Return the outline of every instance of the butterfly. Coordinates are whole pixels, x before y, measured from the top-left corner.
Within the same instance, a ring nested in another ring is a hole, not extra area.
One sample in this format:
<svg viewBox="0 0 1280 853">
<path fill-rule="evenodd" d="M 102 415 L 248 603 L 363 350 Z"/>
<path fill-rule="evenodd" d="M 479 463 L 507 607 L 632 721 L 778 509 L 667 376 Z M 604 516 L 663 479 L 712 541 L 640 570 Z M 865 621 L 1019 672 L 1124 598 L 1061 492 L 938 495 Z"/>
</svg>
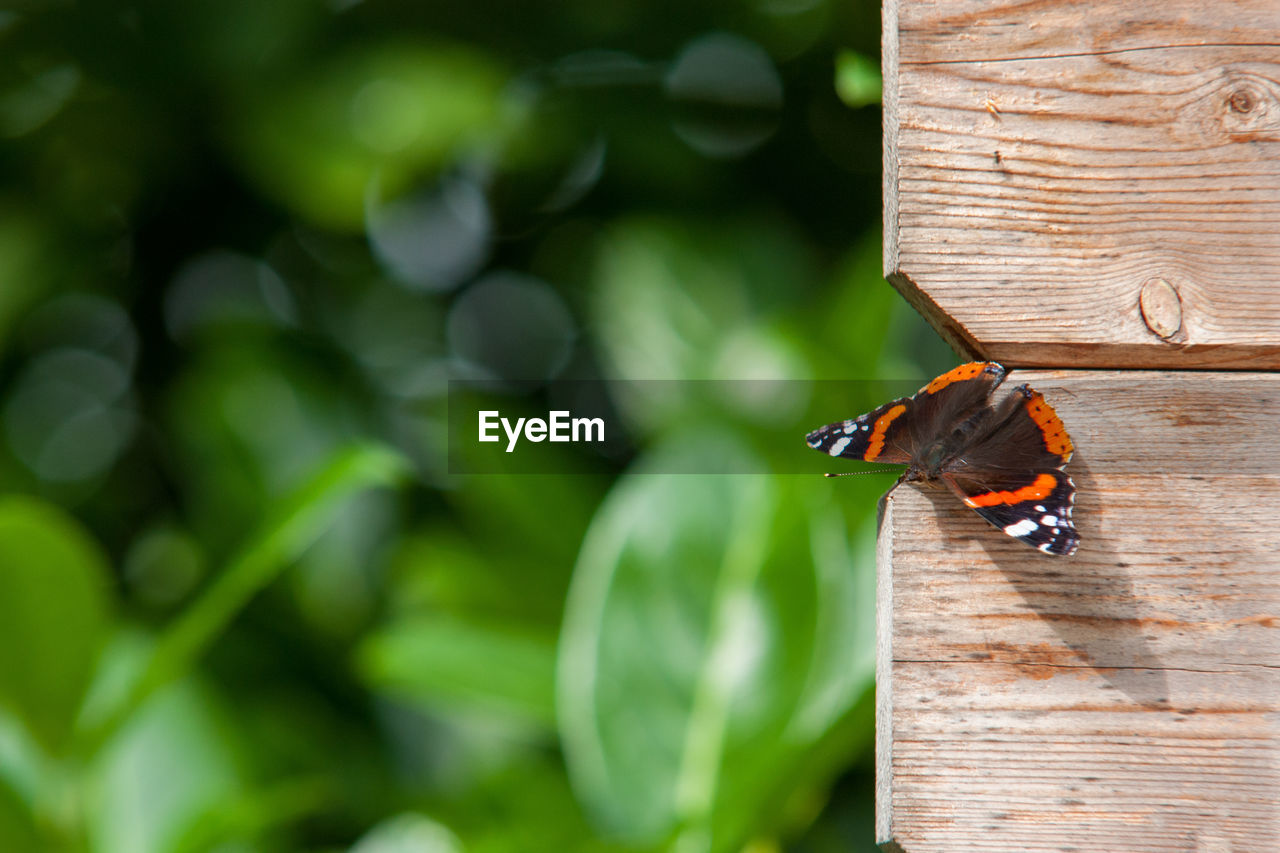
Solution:
<svg viewBox="0 0 1280 853">
<path fill-rule="evenodd" d="M 973 362 L 959 366 L 931 381 L 911 397 L 894 400 L 858 417 L 826 425 L 807 434 L 808 446 L 834 457 L 908 465 L 898 482 L 941 481 L 980 516 L 1007 534 L 1051 555 L 1071 555 L 1077 550 L 1079 538 L 1071 518 L 1075 486 L 1063 469 L 1073 455 L 1073 444 L 1060 418 L 1040 393 L 1023 384 L 993 404 L 993 395 L 1007 371 L 996 362 Z"/>
</svg>

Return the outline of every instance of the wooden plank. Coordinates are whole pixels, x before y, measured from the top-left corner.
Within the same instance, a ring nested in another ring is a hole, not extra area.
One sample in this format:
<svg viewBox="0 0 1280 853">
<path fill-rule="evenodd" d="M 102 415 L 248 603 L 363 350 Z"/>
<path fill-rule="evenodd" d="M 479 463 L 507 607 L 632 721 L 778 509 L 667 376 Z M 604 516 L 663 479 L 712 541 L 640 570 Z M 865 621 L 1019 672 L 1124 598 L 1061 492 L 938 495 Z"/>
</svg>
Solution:
<svg viewBox="0 0 1280 853">
<path fill-rule="evenodd" d="M 1080 550 L 1071 558 L 1043 556 L 991 527 L 948 492 L 899 487 L 885 501 L 880 543 L 877 830 L 884 848 L 908 853 L 1112 851 L 1131 853 L 1257 853 L 1280 850 L 1280 480 L 1275 442 L 1280 419 L 1280 374 L 1057 371 L 1016 371 L 1006 383 L 1029 382 L 1054 405 L 1073 437 L 1077 452 L 1067 469 L 1078 486 L 1074 519 L 1081 536 Z"/>
<path fill-rule="evenodd" d="M 1268 0 L 1225 3 L 1095 0 L 1089 3 L 886 0 L 884 8 L 885 140 L 885 273 L 955 346 L 972 355 L 1024 366 L 1280 369 L 1280 4 Z M 1143 316 L 1141 293 L 1155 281 L 1174 294 L 1172 328 Z"/>
</svg>

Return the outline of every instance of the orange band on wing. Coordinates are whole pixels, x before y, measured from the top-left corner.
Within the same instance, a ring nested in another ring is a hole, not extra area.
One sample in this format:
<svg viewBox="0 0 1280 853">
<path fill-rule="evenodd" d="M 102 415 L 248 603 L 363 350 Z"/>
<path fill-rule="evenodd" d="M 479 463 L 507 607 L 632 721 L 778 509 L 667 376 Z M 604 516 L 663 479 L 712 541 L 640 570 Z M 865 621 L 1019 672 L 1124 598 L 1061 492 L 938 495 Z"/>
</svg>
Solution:
<svg viewBox="0 0 1280 853">
<path fill-rule="evenodd" d="M 1042 395 L 1037 392 L 1027 400 L 1026 408 L 1032 419 L 1040 429 L 1048 451 L 1068 459 L 1073 452 L 1074 448 L 1062 422 L 1053 409 L 1044 400 Z"/>
<path fill-rule="evenodd" d="M 864 461 L 874 461 L 882 451 L 887 430 L 892 421 L 906 411 L 906 405 L 900 404 L 890 409 L 878 418 L 875 423 L 869 441 L 867 449 L 863 456 Z"/>
<path fill-rule="evenodd" d="M 1011 491 L 1001 491 L 989 492 L 972 497 L 965 498 L 965 503 L 972 507 L 983 507 L 1001 504 L 1012 504 L 1029 501 L 1036 501 L 1044 499 L 1052 493 L 1058 482 L 1057 478 L 1051 474 L 1043 473 L 1038 475 L 1033 484 Z"/>
<path fill-rule="evenodd" d="M 953 383 L 970 379 L 982 373 L 992 363 L 988 362 L 973 362 L 959 366 L 944 374 L 935 378 L 921 390 L 926 393 L 933 394 Z"/>
</svg>

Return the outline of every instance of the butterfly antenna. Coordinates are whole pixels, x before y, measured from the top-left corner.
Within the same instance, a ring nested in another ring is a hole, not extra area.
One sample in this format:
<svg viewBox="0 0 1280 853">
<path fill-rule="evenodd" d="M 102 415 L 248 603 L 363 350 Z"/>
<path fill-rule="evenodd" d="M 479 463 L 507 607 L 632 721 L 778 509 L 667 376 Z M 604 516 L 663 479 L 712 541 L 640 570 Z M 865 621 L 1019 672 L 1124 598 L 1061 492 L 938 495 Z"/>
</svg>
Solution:
<svg viewBox="0 0 1280 853">
<path fill-rule="evenodd" d="M 832 478 L 860 475 L 873 474 L 879 474 L 893 472 L 897 471 L 897 468 L 889 467 L 883 467 L 871 470 L 853 471 L 834 473 L 825 473 L 823 477 Z"/>
</svg>

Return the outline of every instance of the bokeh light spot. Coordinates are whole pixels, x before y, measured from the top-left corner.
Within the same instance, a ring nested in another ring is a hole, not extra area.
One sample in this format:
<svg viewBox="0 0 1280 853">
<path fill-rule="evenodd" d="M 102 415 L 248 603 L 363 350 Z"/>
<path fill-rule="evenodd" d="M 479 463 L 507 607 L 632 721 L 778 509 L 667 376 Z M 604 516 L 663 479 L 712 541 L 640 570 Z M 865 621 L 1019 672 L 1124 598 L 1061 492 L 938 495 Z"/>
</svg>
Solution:
<svg viewBox="0 0 1280 853">
<path fill-rule="evenodd" d="M 44 354 L 31 363 L 22 374 L 6 406 L 4 419 L 7 439 L 16 456 L 39 477 L 50 482 L 73 482 L 88 479 L 103 472 L 117 457 L 133 434 L 134 418 L 131 407 L 120 400 L 129 388 L 129 376 L 112 360 L 87 350 L 61 349 Z"/>
<path fill-rule="evenodd" d="M 509 272 L 501 272 L 490 275 L 461 294 L 453 306 L 448 319 L 447 333 L 451 351 L 460 358 L 491 371 L 496 377 L 512 379 L 548 379 L 558 374 L 569 360 L 574 340 L 574 324 L 567 307 L 552 288 L 536 278 Z"/>
<path fill-rule="evenodd" d="M 488 206 L 483 194 L 475 184 L 462 178 L 443 182 L 438 191 L 387 203 L 371 202 L 368 207 L 367 228 L 371 245 L 377 258 L 396 279 L 417 289 L 429 291 L 451 290 L 476 273 L 488 257 L 491 226 Z"/>
<path fill-rule="evenodd" d="M 241 325 L 290 326 L 296 322 L 296 309 L 293 298 L 286 285 L 268 265 L 256 259 L 227 250 L 216 250 L 191 260 L 177 274 L 165 300 L 165 320 L 169 332 L 176 340 L 185 340 L 220 327 Z"/>
<path fill-rule="evenodd" d="M 23 324 L 23 336 L 32 349 L 47 350 L 65 346 L 90 350 L 111 358 L 127 373 L 132 373 L 136 361 L 138 346 L 137 334 L 126 311 L 116 302 L 97 295 L 84 293 L 71 293 L 50 299 L 33 311 Z"/>
<path fill-rule="evenodd" d="M 204 556 L 197 542 L 187 533 L 169 526 L 159 526 L 146 531 L 130 547 L 124 559 L 124 577 L 139 599 L 148 605 L 160 607 L 174 604 L 186 596 L 203 576 L 205 569 Z"/>
<path fill-rule="evenodd" d="M 836 91 L 841 100 L 849 107 L 856 108 L 880 102 L 882 97 L 882 81 L 879 65 L 871 59 L 853 51 L 843 50 L 837 55 L 835 83 Z"/>
<path fill-rule="evenodd" d="M 0 137 L 15 138 L 30 133 L 43 125 L 55 116 L 70 99 L 79 86 L 81 76 L 78 68 L 71 64 L 62 64 L 35 74 L 21 86 L 0 93 Z"/>
<path fill-rule="evenodd" d="M 388 284 L 372 287 L 337 318 L 342 342 L 373 380 L 386 392 L 398 397 L 414 398 L 442 393 L 447 383 L 443 336 L 444 318 L 433 300 Z"/>
<path fill-rule="evenodd" d="M 784 96 L 782 82 L 768 54 L 755 43 L 733 35 L 718 33 L 701 37 L 687 45 L 677 58 L 664 80 L 666 92 L 678 108 L 673 124 L 674 130 L 691 147 L 705 155 L 715 157 L 741 156 L 758 146 L 774 132 Z"/>
</svg>

